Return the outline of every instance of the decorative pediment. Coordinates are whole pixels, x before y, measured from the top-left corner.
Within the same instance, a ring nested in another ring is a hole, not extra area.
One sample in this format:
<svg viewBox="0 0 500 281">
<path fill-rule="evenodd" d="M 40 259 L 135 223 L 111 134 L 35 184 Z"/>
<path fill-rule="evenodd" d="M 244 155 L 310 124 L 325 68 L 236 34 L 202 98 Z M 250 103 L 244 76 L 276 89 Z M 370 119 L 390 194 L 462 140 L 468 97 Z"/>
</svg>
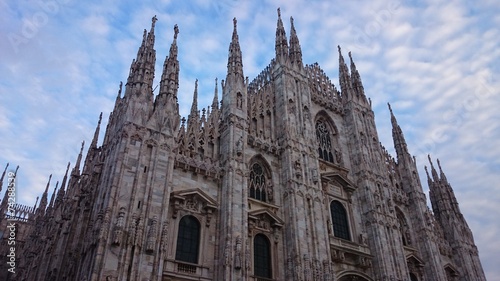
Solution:
<svg viewBox="0 0 500 281">
<path fill-rule="evenodd" d="M 209 224 L 212 213 L 216 211 L 218 207 L 216 200 L 206 193 L 198 188 L 192 189 L 172 192 L 170 199 L 173 203 L 173 218 L 177 218 L 178 211 L 182 209 L 189 212 L 207 215 L 207 227 Z"/>
<path fill-rule="evenodd" d="M 413 254 L 411 254 L 406 257 L 407 261 L 408 264 L 412 264 L 418 267 L 423 267 L 425 264 L 420 258 Z"/>
<path fill-rule="evenodd" d="M 344 176 L 336 172 L 327 172 L 321 174 L 321 178 L 323 183 L 330 183 L 334 185 L 340 186 L 349 194 L 350 194 L 356 190 L 356 188 L 354 184 L 348 179 Z"/>
<path fill-rule="evenodd" d="M 264 230 L 270 231 L 277 228 L 279 229 L 283 227 L 284 221 L 280 218 L 274 213 L 266 209 L 261 209 L 257 210 L 248 212 L 249 221 L 252 227 L 257 228 Z"/>
<path fill-rule="evenodd" d="M 459 276 L 458 269 L 457 271 L 456 267 L 449 263 L 445 265 L 444 268 L 447 275 L 448 276 L 452 277 L 456 277 Z"/>
</svg>

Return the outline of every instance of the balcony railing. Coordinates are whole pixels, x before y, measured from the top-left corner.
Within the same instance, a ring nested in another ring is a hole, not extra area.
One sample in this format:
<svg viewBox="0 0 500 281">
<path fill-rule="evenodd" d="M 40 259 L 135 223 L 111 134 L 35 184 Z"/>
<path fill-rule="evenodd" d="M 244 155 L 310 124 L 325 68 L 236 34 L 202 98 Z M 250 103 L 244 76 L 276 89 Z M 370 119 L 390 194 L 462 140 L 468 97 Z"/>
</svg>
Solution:
<svg viewBox="0 0 500 281">
<path fill-rule="evenodd" d="M 197 267 L 198 266 L 189 264 L 181 263 L 177 263 L 177 272 L 192 274 L 196 274 L 197 272 Z"/>
</svg>

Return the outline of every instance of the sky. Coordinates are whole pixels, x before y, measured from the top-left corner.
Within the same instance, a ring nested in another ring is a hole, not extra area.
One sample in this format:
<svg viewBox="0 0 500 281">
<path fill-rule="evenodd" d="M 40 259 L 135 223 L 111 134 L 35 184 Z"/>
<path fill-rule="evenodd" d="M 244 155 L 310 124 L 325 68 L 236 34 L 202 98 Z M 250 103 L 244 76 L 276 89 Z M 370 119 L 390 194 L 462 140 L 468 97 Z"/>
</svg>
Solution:
<svg viewBox="0 0 500 281">
<path fill-rule="evenodd" d="M 0 0 L 0 168 L 10 163 L 9 169 L 20 166 L 16 183 L 18 203 L 33 205 L 45 188 L 49 175 L 53 175 L 51 192 L 57 181 L 61 181 L 68 161 L 74 164 L 83 139 L 86 143 L 86 152 L 96 126 L 99 114 L 103 112 L 103 129 L 113 107 L 120 81 L 126 81 L 132 59 L 136 57 L 144 29 L 149 29 L 154 15 L 158 18 L 155 29 L 157 58 L 155 85 L 160 81 L 162 64 L 173 38 L 173 25 L 178 24 L 180 32 L 178 38 L 180 69 L 179 99 L 181 115 L 187 117 L 192 100 L 195 80 L 199 79 L 199 108 L 211 105 L 216 78 L 224 79 L 234 16 L 238 21 L 238 32 L 243 56 L 244 74 L 252 80 L 273 59 L 277 14 L 276 10 L 279 6 L 288 36 L 290 28 L 289 16 L 293 16 L 305 63 L 310 64 L 318 62 L 338 87 L 338 59 L 337 44 L 341 46 L 345 57 L 351 51 L 364 85 L 366 95 L 371 98 L 380 141 L 394 155 L 388 102 L 389 101 L 407 140 L 410 153 L 416 157 L 424 191 L 428 191 L 424 170 L 428 154 L 439 159 L 448 179 L 455 191 L 461 210 L 473 232 L 487 278 L 492 281 L 499 277 L 498 256 L 500 252 L 500 152 L 500 68 L 500 6 L 495 0 L 473 1 L 432 0 L 427 1 L 379 0 L 328 1 L 270 0 L 264 1 L 224 0 L 170 1 L 64 0 L 16 1 Z"/>
</svg>

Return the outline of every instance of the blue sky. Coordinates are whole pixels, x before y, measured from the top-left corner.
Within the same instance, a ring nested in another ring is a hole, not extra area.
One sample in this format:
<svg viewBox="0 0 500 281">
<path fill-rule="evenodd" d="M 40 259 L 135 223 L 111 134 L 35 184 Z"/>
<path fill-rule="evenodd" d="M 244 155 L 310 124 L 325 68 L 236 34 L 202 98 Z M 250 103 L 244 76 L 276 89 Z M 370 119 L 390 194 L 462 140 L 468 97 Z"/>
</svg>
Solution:
<svg viewBox="0 0 500 281">
<path fill-rule="evenodd" d="M 191 103 L 195 81 L 199 79 L 199 107 L 211 105 L 215 78 L 224 79 L 226 70 L 227 55 L 232 29 L 232 18 L 237 17 L 245 75 L 252 79 L 274 58 L 274 41 L 277 15 L 276 8 L 280 7 L 288 36 L 290 26 L 289 17 L 293 16 L 305 63 L 318 62 L 334 83 L 338 85 L 338 60 L 337 45 L 341 45 L 345 56 L 351 51 L 363 81 L 366 93 L 372 100 L 380 139 L 389 150 L 393 152 L 390 119 L 386 104 L 390 102 L 406 137 L 411 154 L 416 155 L 424 189 L 428 190 L 423 167 L 428 153 L 439 159 L 455 191 L 460 207 L 473 231 L 488 279 L 492 280 L 500 274 L 500 269 L 495 263 L 500 252 L 500 185 L 500 98 L 499 94 L 500 84 L 500 7 L 496 1 L 346 1 L 246 1 L 242 0 L 196 1 L 118 1 L 114 0 L 86 1 L 65 0 L 17 1 L 0 1 L 0 165 L 20 166 L 18 177 L 18 202 L 31 205 L 44 189 L 49 175 L 53 174 L 52 190 L 56 180 L 61 180 L 68 161 L 74 164 L 82 140 L 89 144 L 101 111 L 105 122 L 112 109 L 120 81 L 126 80 L 131 62 L 141 42 L 143 28 L 149 29 L 152 15 L 157 15 L 156 34 L 157 62 L 155 84 L 159 81 L 161 67 L 173 37 L 173 26 L 178 23 L 180 31 L 178 38 L 180 69 L 179 99 L 181 114 L 187 116 Z"/>
</svg>

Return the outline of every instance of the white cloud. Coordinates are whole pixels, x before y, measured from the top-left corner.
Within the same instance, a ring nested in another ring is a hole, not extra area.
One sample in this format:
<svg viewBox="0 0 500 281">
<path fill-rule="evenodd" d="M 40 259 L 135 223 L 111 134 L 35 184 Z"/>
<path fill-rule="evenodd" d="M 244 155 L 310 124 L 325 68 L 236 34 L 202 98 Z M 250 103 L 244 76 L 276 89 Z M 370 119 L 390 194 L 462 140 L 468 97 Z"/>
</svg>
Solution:
<svg viewBox="0 0 500 281">
<path fill-rule="evenodd" d="M 20 1 L 0 4 L 0 76 L 0 113 L 0 134 L 3 140 L 0 150 L 0 166 L 7 162 L 20 166 L 20 182 L 27 192 L 19 200 L 25 204 L 34 204 L 34 198 L 42 193 L 49 174 L 54 173 L 53 182 L 62 179 L 67 161 L 75 161 L 82 140 L 90 141 L 100 112 L 104 112 L 105 121 L 113 107 L 119 81 L 126 81 L 130 64 L 142 39 L 142 30 L 150 28 L 151 17 L 157 14 L 156 37 L 157 62 L 155 83 L 159 82 L 162 64 L 172 40 L 173 26 L 176 22 L 180 29 L 178 40 L 181 73 L 179 95 L 181 114 L 186 117 L 190 110 L 195 79 L 199 78 L 199 109 L 211 105 L 215 76 L 220 81 L 225 78 L 228 45 L 231 39 L 233 17 L 238 17 L 238 31 L 243 54 L 245 75 L 252 79 L 266 66 L 274 55 L 274 40 L 277 16 L 276 8 L 281 7 L 282 18 L 288 35 L 290 26 L 289 17 L 294 17 L 305 63 L 319 62 L 337 86 L 338 58 L 336 45 L 341 45 L 344 57 L 351 51 L 364 83 L 366 93 L 372 99 L 380 138 L 387 149 L 392 150 L 391 127 L 386 103 L 390 101 L 409 144 L 410 152 L 418 156 L 418 165 L 422 176 L 427 152 L 440 158 L 474 234 L 489 279 L 500 274 L 500 270 L 492 262 L 499 250 L 500 224 L 495 216 L 500 210 L 497 204 L 499 191 L 500 149 L 494 140 L 500 139 L 499 60 L 500 56 L 499 7 L 495 1 L 484 1 L 471 4 L 445 1 L 417 5 L 403 1 L 274 1 L 259 2 L 238 0 L 198 1 L 198 5 L 176 1 L 147 1 L 130 5 L 111 0 L 82 2 L 72 1 L 55 12 L 46 12 L 41 7 Z M 29 38 L 23 35 L 23 29 L 37 12 L 44 12 L 48 18 Z M 22 39 L 16 46 L 8 39 L 13 33 Z"/>
</svg>

